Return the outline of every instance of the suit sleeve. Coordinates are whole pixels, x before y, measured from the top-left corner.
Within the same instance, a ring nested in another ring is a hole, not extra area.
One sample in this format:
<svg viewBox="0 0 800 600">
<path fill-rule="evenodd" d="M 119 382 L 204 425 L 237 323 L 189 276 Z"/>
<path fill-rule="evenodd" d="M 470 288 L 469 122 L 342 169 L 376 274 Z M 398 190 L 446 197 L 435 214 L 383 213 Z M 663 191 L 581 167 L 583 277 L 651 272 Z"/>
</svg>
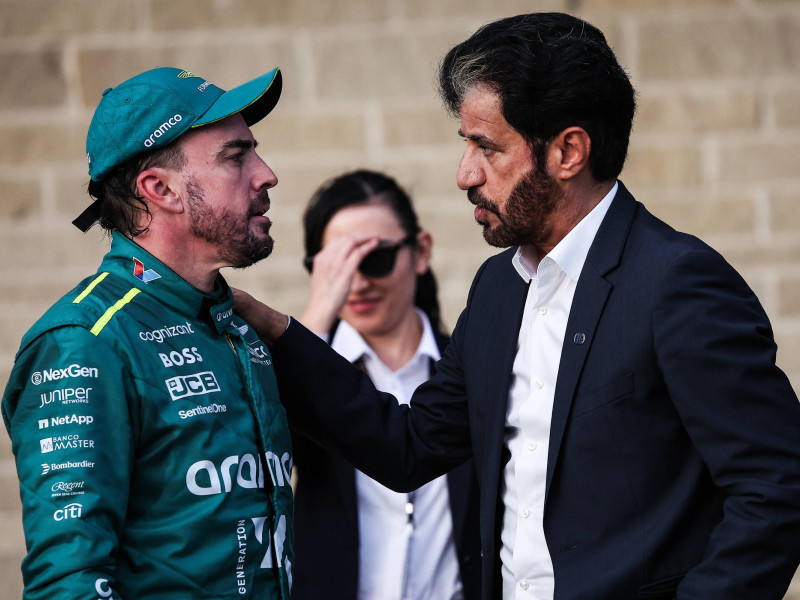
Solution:
<svg viewBox="0 0 800 600">
<path fill-rule="evenodd" d="M 785 375 L 775 366 L 776 348 L 767 318 L 757 299 L 739 275 L 714 251 L 689 252 L 674 259 L 662 275 L 662 294 L 653 316 L 656 352 L 668 391 L 685 427 L 717 486 L 725 492 L 724 516 L 714 530 L 702 561 L 687 574 L 678 590 L 678 599 L 745 598 L 764 600 L 782 598 L 800 558 L 800 405 Z"/>
<path fill-rule="evenodd" d="M 126 512 L 133 451 L 128 399 L 131 383 L 126 368 L 110 348 L 82 327 L 65 327 L 44 333 L 18 356 L 3 402 L 3 413 L 11 438 L 19 479 L 27 553 L 22 565 L 25 588 L 24 598 L 28 600 L 59 598 L 81 599 L 120 598 L 114 591 L 115 560 Z"/>
<path fill-rule="evenodd" d="M 411 491 L 461 464 L 471 456 L 467 403 L 457 352 L 459 325 L 442 360 L 437 363 L 435 376 L 416 390 L 409 406 L 399 404 L 393 396 L 376 390 L 366 374 L 333 351 L 328 345 L 293 319 L 288 329 L 271 349 L 282 400 L 292 427 L 331 452 L 340 455 L 360 470 L 389 488 L 402 492 Z"/>
</svg>

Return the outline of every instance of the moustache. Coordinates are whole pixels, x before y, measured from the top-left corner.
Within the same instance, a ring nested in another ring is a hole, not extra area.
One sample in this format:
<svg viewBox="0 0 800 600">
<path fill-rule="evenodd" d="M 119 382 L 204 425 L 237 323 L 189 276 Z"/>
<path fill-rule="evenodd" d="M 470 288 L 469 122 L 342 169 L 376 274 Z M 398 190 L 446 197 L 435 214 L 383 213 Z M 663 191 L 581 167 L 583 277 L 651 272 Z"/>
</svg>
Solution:
<svg viewBox="0 0 800 600">
<path fill-rule="evenodd" d="M 470 203 L 476 206 L 499 216 L 498 208 L 496 204 L 482 195 L 476 187 L 470 187 L 467 192 L 467 197 Z"/>
<path fill-rule="evenodd" d="M 250 205 L 250 214 L 264 214 L 270 207 L 271 204 L 267 188 L 258 193 Z"/>
</svg>

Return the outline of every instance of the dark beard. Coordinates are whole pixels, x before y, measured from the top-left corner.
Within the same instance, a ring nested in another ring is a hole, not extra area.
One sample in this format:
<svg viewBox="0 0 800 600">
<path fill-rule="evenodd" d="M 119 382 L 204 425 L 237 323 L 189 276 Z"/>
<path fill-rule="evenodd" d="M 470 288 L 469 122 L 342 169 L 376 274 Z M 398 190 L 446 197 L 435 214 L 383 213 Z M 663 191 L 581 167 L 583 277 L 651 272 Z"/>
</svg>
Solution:
<svg viewBox="0 0 800 600">
<path fill-rule="evenodd" d="M 246 215 L 237 214 L 227 208 L 217 215 L 205 201 L 203 188 L 192 179 L 187 184 L 191 231 L 199 238 L 217 245 L 220 260 L 235 268 L 247 267 L 269 256 L 273 248 L 273 240 L 268 234 L 265 241 L 250 230 L 249 217 L 268 203 L 268 190 L 263 190 L 251 204 Z"/>
<path fill-rule="evenodd" d="M 542 238 L 548 227 L 549 218 L 555 210 L 559 199 L 555 180 L 543 170 L 538 169 L 534 166 L 512 189 L 505 203 L 502 214 L 496 202 L 485 198 L 475 187 L 468 189 L 467 196 L 471 203 L 496 215 L 500 223 L 493 227 L 487 222 L 478 221 L 483 228 L 484 238 L 488 244 L 501 248 L 533 244 Z"/>
</svg>

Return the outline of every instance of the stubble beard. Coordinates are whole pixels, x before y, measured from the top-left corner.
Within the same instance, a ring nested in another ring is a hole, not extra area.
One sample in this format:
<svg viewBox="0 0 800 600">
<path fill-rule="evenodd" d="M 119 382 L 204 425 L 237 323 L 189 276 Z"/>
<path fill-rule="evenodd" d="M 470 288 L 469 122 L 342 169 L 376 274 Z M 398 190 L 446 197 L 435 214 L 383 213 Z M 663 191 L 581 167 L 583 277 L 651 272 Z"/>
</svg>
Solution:
<svg viewBox="0 0 800 600">
<path fill-rule="evenodd" d="M 220 260 L 233 268 L 244 268 L 252 265 L 270 255 L 272 251 L 274 243 L 268 232 L 270 226 L 267 226 L 266 239 L 260 237 L 250 229 L 250 215 L 268 202 L 267 189 L 263 190 L 249 206 L 247 214 L 238 214 L 227 208 L 216 214 L 205 200 L 205 192 L 201 185 L 192 179 L 187 184 L 189 214 L 191 231 L 197 237 L 217 246 Z"/>
</svg>

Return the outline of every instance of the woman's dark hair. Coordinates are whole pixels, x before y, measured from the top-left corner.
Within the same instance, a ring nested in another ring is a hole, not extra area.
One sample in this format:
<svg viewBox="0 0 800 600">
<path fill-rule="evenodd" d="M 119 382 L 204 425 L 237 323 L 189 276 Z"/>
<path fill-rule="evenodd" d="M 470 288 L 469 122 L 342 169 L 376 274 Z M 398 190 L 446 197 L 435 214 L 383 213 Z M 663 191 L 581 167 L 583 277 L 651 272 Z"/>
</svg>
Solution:
<svg viewBox="0 0 800 600">
<path fill-rule="evenodd" d="M 313 256 L 321 250 L 323 234 L 328 223 L 337 212 L 347 207 L 374 204 L 384 205 L 390 208 L 396 216 L 401 227 L 406 235 L 417 235 L 421 230 L 411 198 L 405 190 L 392 178 L 384 174 L 367 170 L 357 170 L 337 176 L 323 184 L 313 195 L 306 209 L 303 217 L 306 256 Z M 423 275 L 417 275 L 415 298 L 415 304 L 426 313 L 435 332 L 441 333 L 442 329 L 436 279 L 430 267 Z"/>
<path fill-rule="evenodd" d="M 583 20 L 561 13 L 534 13 L 505 18 L 483 26 L 465 41 L 452 48 L 443 59 L 439 71 L 440 94 L 449 112 L 457 116 L 467 91 L 476 86 L 485 86 L 500 96 L 504 118 L 534 149 L 541 148 L 567 127 L 578 126 L 586 130 L 591 140 L 589 164 L 593 177 L 599 181 L 613 180 L 619 175 L 625 162 L 635 107 L 635 93 L 627 75 L 618 62 L 601 31 Z"/>
<path fill-rule="evenodd" d="M 100 181 L 90 181 L 88 185 L 88 194 L 94 199 L 101 201 L 100 225 L 110 234 L 115 229 L 130 237 L 136 237 L 147 230 L 147 224 L 139 225 L 142 215 L 150 216 L 150 210 L 139 192 L 136 180 L 141 172 L 152 167 L 159 167 L 180 170 L 185 164 L 185 157 L 177 140 L 164 147 L 144 152 L 115 167 Z"/>
</svg>

